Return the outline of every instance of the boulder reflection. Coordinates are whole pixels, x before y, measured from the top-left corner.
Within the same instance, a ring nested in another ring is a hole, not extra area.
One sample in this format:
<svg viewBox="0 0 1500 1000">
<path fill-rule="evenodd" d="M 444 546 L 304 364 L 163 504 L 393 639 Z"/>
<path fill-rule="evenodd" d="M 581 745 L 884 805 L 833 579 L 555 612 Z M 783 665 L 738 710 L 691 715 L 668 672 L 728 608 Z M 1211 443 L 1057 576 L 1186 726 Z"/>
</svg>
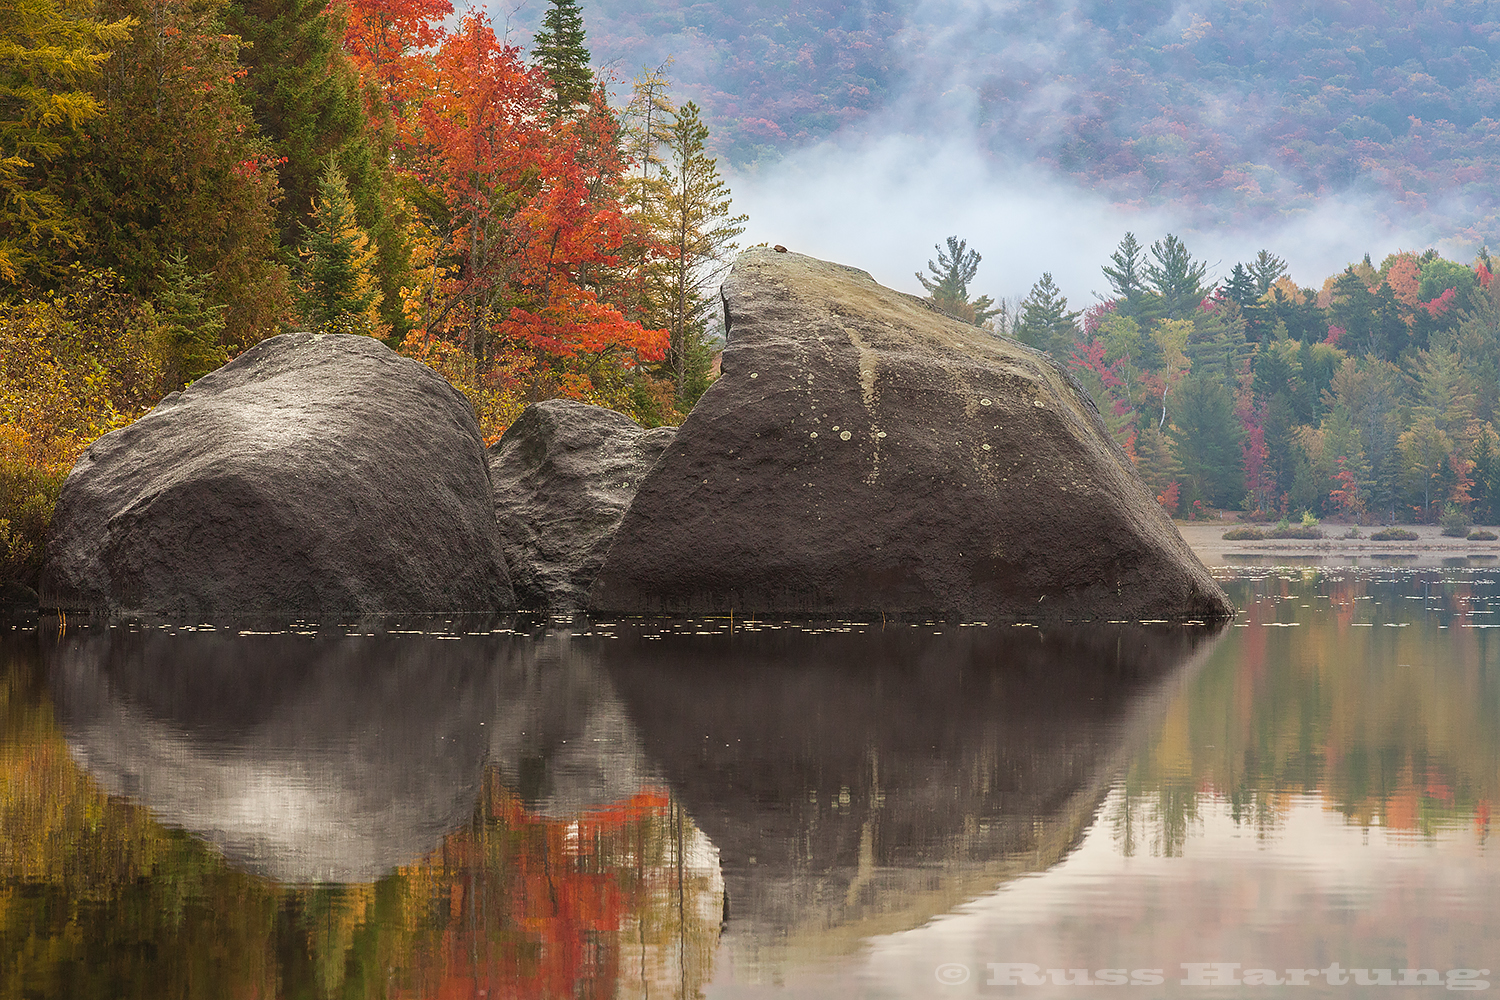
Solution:
<svg viewBox="0 0 1500 1000">
<path fill-rule="evenodd" d="M 718 847 L 728 896 L 728 933 L 762 970 L 778 961 L 848 950 L 868 935 L 911 927 L 1017 874 L 1047 868 L 1075 844 L 1130 756 L 1147 739 L 1170 699 L 1217 639 L 1206 629 L 1125 625 L 1073 629 L 958 627 L 885 629 L 878 623 L 864 629 L 757 627 L 706 640 L 687 629 L 633 629 L 601 654 L 653 761 L 689 814 Z"/>
</svg>

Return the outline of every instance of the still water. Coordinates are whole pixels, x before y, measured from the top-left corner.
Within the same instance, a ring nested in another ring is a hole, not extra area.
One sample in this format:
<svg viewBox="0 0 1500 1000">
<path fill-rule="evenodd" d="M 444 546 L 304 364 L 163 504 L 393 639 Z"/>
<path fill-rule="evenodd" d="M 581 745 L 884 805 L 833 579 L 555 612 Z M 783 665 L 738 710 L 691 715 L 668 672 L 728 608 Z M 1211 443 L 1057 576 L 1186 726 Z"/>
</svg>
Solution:
<svg viewBox="0 0 1500 1000">
<path fill-rule="evenodd" d="M 0 631 L 0 998 L 934 997 L 1095 995 L 1108 983 L 1133 997 L 1436 995 L 1500 982 L 1500 862 L 1487 840 L 1500 780 L 1500 573 L 1481 567 L 1238 566 L 1221 575 L 1243 614 L 1224 630 L 1131 623 L 1075 630 L 944 623 L 511 620 L 191 627 L 69 626 Z"/>
</svg>

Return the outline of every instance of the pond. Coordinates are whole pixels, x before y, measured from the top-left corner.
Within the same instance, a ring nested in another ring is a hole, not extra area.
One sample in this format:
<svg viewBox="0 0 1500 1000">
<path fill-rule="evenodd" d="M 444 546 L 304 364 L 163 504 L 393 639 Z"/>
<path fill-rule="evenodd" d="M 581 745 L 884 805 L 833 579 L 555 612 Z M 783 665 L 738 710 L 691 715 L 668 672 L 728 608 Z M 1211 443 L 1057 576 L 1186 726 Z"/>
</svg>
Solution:
<svg viewBox="0 0 1500 1000">
<path fill-rule="evenodd" d="M 1090 995 L 1111 984 L 1131 996 L 1351 995 L 1488 989 L 1500 976 L 1500 865 L 1487 839 L 1500 786 L 1500 572 L 1477 565 L 1423 568 L 1236 565 L 1217 572 L 1243 613 L 1224 630 L 1130 622 L 1074 629 L 947 623 L 532 619 L 155 626 L 44 621 L 0 636 L 0 997 L 25 998 L 929 997 Z"/>
</svg>

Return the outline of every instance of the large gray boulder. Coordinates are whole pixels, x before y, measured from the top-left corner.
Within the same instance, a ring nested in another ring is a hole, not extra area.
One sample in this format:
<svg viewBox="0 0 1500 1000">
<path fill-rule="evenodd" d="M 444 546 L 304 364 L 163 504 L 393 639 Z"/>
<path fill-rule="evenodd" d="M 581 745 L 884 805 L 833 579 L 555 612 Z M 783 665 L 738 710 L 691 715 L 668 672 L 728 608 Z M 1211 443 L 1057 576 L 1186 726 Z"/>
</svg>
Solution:
<svg viewBox="0 0 1500 1000">
<path fill-rule="evenodd" d="M 1047 356 L 941 315 L 921 300 L 880 286 L 862 271 L 798 255 L 755 250 L 740 256 L 722 289 L 730 332 L 721 379 L 703 396 L 638 491 L 589 598 L 600 613 L 741 613 L 949 615 L 993 620 L 1223 619 L 1235 610 L 1113 442 L 1087 393 Z"/>
<path fill-rule="evenodd" d="M 64 485 L 54 519 L 40 591 L 44 607 L 182 618 L 217 618 L 259 614 L 486 612 L 515 606 L 499 544 L 483 442 L 469 402 L 437 374 L 368 337 L 298 333 L 269 338 L 183 392 L 170 395 L 142 419 L 99 440 L 82 455 Z"/>
<path fill-rule="evenodd" d="M 530 405 L 489 451 L 490 472 L 508 572 L 522 607 L 561 609 L 582 607 L 589 588 L 602 565 L 607 548 L 644 475 L 674 437 L 677 428 L 667 427 L 645 430 L 628 417 L 611 410 L 571 400 L 557 399 Z"/>
</svg>

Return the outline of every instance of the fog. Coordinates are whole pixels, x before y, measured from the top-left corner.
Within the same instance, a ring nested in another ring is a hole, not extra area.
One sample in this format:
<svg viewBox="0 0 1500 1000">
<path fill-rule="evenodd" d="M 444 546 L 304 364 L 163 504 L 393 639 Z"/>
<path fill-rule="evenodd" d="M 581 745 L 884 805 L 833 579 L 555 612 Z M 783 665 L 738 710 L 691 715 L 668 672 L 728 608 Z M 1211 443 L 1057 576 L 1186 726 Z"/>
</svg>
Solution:
<svg viewBox="0 0 1500 1000">
<path fill-rule="evenodd" d="M 1478 238 L 1472 224 L 1466 241 L 1433 239 L 1484 215 L 1438 197 L 1414 210 L 1379 189 L 1375 171 L 1363 168 L 1340 193 L 1319 195 L 1293 181 L 1281 142 L 1258 139 L 1283 102 L 1274 79 L 1209 81 L 1171 113 L 1218 129 L 1234 148 L 1219 159 L 1249 179 L 1218 205 L 1199 198 L 1190 148 L 1174 153 L 1172 129 L 1157 120 L 1146 138 L 1160 140 L 1151 178 L 1127 174 L 1109 179 L 1110 194 L 1048 165 L 1078 121 L 1110 121 L 1113 82 L 1150 70 L 1119 55 L 1105 22 L 1143 18 L 1140 39 L 1169 50 L 1202 34 L 1226 13 L 1222 4 L 1100 0 L 862 0 L 852 3 L 747 3 L 736 7 L 622 0 L 581 0 L 595 64 L 613 79 L 622 105 L 632 74 L 670 58 L 676 101 L 697 100 L 714 130 L 710 142 L 733 191 L 735 211 L 750 216 L 743 245 L 765 242 L 862 268 L 886 285 L 920 293 L 916 277 L 947 235 L 958 235 L 984 258 L 970 293 L 1017 299 L 1048 271 L 1076 309 L 1086 307 L 1109 290 L 1100 269 L 1128 229 L 1146 246 L 1172 232 L 1219 278 L 1263 248 L 1287 260 L 1294 281 L 1312 288 L 1368 253 L 1376 263 L 1392 251 L 1436 248 L 1453 259 L 1470 261 Z M 884 90 L 858 113 L 836 107 L 860 51 L 878 53 Z M 527 46 L 547 0 L 515 0 L 491 8 L 514 42 Z M 788 138 L 752 108 L 768 92 L 777 97 L 782 121 L 840 121 L 844 124 Z M 807 53 L 820 38 L 830 47 L 814 61 Z M 1113 67 L 1095 79 L 1086 75 L 1095 65 Z"/>
<path fill-rule="evenodd" d="M 1000 167 L 962 135 L 937 141 L 894 135 L 845 146 L 831 142 L 797 152 L 754 173 L 729 173 L 736 210 L 750 215 L 743 243 L 782 244 L 795 251 L 863 268 L 887 286 L 921 294 L 916 276 L 948 235 L 960 235 L 983 259 L 971 291 L 997 298 L 1023 296 L 1044 271 L 1050 272 L 1073 308 L 1083 308 L 1110 290 L 1100 270 L 1127 230 L 1146 246 L 1171 231 L 1184 239 L 1195 256 L 1209 263 L 1211 276 L 1224 277 L 1236 262 L 1249 261 L 1263 247 L 1287 260 L 1294 280 L 1313 287 L 1369 252 L 1375 261 L 1398 249 L 1426 249 L 1417 234 L 1382 224 L 1359 196 L 1326 197 L 1311 210 L 1260 228 L 1199 232 L 1168 210 L 1132 211 L 1028 166 Z"/>
</svg>

